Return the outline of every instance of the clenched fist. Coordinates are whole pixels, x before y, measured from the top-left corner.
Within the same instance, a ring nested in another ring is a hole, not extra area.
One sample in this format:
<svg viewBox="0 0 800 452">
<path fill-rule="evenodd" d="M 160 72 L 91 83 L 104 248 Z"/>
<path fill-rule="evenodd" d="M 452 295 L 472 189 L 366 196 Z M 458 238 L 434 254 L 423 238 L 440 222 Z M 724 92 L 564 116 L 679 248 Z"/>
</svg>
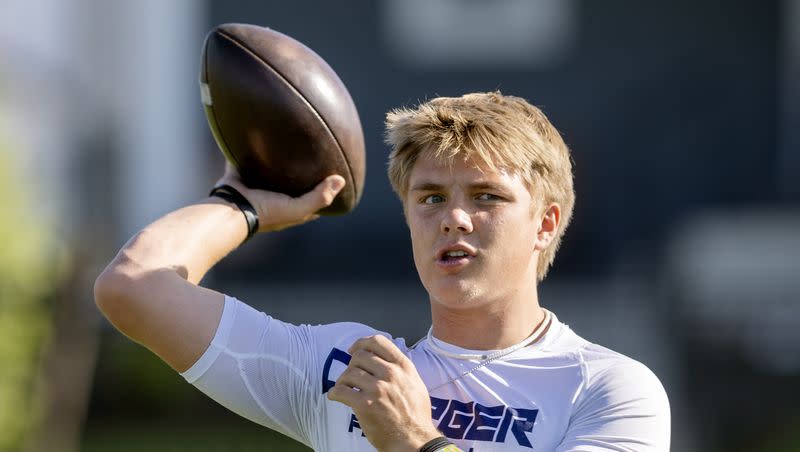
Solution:
<svg viewBox="0 0 800 452">
<path fill-rule="evenodd" d="M 353 344 L 348 351 L 352 357 L 348 366 L 328 393 L 328 398 L 345 404 L 352 408 L 366 437 L 375 448 L 382 452 L 417 451 L 428 441 L 442 435 L 435 428 L 431 419 L 431 406 L 428 391 L 412 362 L 398 349 L 390 339 L 380 335 L 361 338 Z"/>
</svg>

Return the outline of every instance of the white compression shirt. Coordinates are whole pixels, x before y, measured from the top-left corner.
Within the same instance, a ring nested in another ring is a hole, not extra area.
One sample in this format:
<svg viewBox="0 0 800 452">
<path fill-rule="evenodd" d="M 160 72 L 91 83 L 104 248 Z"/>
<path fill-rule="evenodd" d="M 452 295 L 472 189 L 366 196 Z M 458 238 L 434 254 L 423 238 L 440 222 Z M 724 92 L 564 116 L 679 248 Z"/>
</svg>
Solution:
<svg viewBox="0 0 800 452">
<path fill-rule="evenodd" d="M 670 417 L 668 398 L 658 378 L 643 364 L 581 338 L 553 315 L 551 326 L 539 342 L 481 366 L 481 361 L 456 358 L 446 355 L 487 353 L 462 349 L 435 339 L 438 352 L 425 339 L 410 349 L 401 338 L 392 340 L 411 359 L 430 392 L 433 424 L 464 451 L 669 451 Z M 358 323 L 341 323 L 314 326 L 289 324 L 272 318 L 235 299 L 226 297 L 222 318 L 210 347 L 192 367 L 181 375 L 217 402 L 246 418 L 296 439 L 317 451 L 354 452 L 375 450 L 364 436 L 350 407 L 327 399 L 326 393 L 349 363 L 348 347 L 359 338 L 375 334 L 389 335 Z"/>
</svg>

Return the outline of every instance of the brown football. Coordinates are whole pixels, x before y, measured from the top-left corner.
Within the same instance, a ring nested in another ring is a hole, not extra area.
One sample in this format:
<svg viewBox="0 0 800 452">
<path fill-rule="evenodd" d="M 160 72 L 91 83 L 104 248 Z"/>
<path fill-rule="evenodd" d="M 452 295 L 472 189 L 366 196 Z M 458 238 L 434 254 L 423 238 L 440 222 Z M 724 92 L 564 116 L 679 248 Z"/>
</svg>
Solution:
<svg viewBox="0 0 800 452">
<path fill-rule="evenodd" d="M 253 25 L 232 23 L 221 25 L 208 32 L 203 49 L 200 78 L 202 99 L 210 128 L 219 147 L 229 162 L 235 166 L 247 186 L 298 196 L 311 190 L 328 175 L 339 174 L 348 182 L 332 204 L 318 213 L 330 215 L 346 213 L 355 207 L 362 195 L 365 172 L 365 148 L 362 128 L 356 108 L 348 91 L 338 76 L 319 55 L 295 39 L 270 29 Z"/>
</svg>

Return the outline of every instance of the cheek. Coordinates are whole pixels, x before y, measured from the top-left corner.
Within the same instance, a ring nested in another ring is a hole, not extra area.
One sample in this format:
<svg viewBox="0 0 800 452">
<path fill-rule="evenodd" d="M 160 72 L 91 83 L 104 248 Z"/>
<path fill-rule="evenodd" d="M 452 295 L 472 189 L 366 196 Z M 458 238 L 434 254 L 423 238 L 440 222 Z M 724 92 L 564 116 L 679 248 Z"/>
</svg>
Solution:
<svg viewBox="0 0 800 452">
<path fill-rule="evenodd" d="M 417 218 L 413 218 L 407 220 L 412 247 L 413 257 L 418 267 L 424 255 L 424 250 L 429 247 L 426 243 L 424 224 Z"/>
<path fill-rule="evenodd" d="M 424 228 L 419 218 L 412 218 L 407 220 L 407 225 L 409 229 L 409 234 L 412 240 L 412 245 L 416 246 L 419 239 L 421 239 L 423 234 Z"/>
<path fill-rule="evenodd" d="M 512 234 L 517 233 L 509 223 L 509 219 L 504 216 L 490 216 L 488 215 L 483 218 L 480 218 L 480 229 L 481 243 L 486 246 L 496 244 L 503 244 L 514 241 Z"/>
<path fill-rule="evenodd" d="M 522 221 L 518 218 L 504 217 L 493 218 L 487 221 L 484 225 L 485 234 L 482 241 L 488 245 L 493 245 L 498 248 L 506 259 L 527 260 L 534 249 L 536 234 L 531 221 Z"/>
</svg>

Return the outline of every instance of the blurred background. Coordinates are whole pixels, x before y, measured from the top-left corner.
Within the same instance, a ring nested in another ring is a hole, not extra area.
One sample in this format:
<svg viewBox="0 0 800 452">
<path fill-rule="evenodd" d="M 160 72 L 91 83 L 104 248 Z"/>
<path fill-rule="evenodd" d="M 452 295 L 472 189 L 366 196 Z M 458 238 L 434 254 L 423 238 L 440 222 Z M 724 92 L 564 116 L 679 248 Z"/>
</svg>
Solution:
<svg viewBox="0 0 800 452">
<path fill-rule="evenodd" d="M 575 216 L 553 269 L 541 288 L 542 303 L 584 337 L 634 357 L 651 367 L 667 388 L 673 411 L 673 451 L 800 451 L 800 157 L 800 1 L 720 2 L 705 0 L 659 2 L 556 0 L 196 1 L 7 0 L 0 3 L 0 353 L 0 451 L 227 451 L 308 450 L 285 438 L 239 418 L 204 397 L 159 360 L 112 329 L 93 306 L 92 281 L 132 233 L 164 213 L 205 196 L 224 165 L 204 120 L 197 81 L 201 46 L 206 32 L 220 22 L 245 22 L 268 26 L 303 41 L 329 62 L 349 88 L 362 118 L 368 153 L 367 185 L 360 206 L 352 214 L 257 238 L 214 268 L 204 284 L 235 296 L 282 319 L 298 323 L 360 321 L 414 342 L 428 330 L 429 314 L 425 293 L 417 280 L 401 210 L 385 176 L 386 146 L 381 142 L 385 111 L 437 96 L 496 89 L 527 98 L 546 112 L 574 153 L 577 199 Z"/>
</svg>

